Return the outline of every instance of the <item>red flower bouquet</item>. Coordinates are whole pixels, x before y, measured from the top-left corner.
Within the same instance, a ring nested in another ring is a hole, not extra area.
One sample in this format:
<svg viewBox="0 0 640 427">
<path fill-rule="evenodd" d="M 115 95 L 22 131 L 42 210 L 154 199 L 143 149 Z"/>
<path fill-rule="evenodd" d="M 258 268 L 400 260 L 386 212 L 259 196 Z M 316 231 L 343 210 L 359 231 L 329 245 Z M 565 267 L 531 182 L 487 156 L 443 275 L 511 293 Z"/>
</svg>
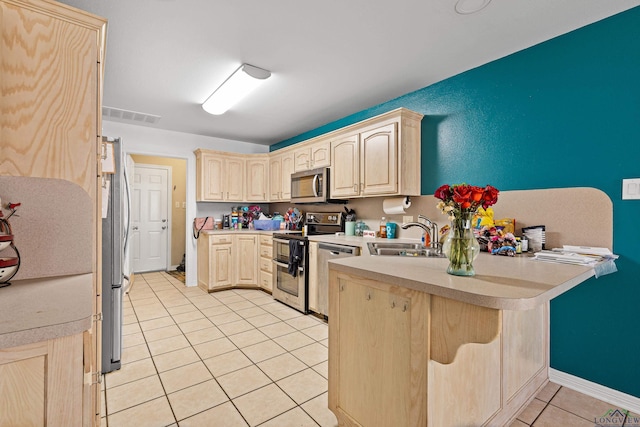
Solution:
<svg viewBox="0 0 640 427">
<path fill-rule="evenodd" d="M 473 276 L 475 272 L 473 265 L 473 261 L 479 252 L 479 244 L 474 235 L 471 225 L 471 221 L 476 210 L 481 206 L 485 209 L 495 204 L 497 200 L 499 191 L 490 185 L 483 187 L 461 184 L 452 186 L 447 184 L 440 186 L 433 195 L 440 200 L 437 206 L 443 213 L 448 215 L 451 225 L 447 239 L 443 245 L 443 251 L 447 256 L 450 262 L 447 272 L 454 275 L 465 276 Z"/>
</svg>

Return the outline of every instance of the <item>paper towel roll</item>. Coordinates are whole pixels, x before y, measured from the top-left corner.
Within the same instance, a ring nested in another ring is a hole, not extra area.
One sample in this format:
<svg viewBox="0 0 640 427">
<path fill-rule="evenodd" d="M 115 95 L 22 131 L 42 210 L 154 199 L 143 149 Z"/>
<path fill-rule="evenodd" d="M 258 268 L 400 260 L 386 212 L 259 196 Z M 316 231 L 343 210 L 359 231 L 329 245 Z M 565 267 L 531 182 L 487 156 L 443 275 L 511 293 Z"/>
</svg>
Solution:
<svg viewBox="0 0 640 427">
<path fill-rule="evenodd" d="M 403 214 L 407 211 L 404 211 L 412 205 L 408 197 L 398 197 L 396 198 L 383 199 L 383 211 L 387 214 Z"/>
</svg>

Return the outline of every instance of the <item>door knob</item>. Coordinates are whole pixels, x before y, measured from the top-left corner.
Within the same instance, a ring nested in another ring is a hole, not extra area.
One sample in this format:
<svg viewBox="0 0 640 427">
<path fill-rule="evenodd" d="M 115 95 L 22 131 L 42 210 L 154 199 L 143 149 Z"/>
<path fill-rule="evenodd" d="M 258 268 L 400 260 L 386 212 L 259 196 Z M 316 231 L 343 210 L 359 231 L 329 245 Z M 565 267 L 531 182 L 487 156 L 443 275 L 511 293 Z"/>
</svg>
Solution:
<svg viewBox="0 0 640 427">
<path fill-rule="evenodd" d="M 166 226 L 162 226 L 162 228 L 163 230 L 167 228 Z"/>
<path fill-rule="evenodd" d="M 137 226 L 133 226 L 132 228 L 134 231 L 139 229 L 138 228 Z"/>
</svg>

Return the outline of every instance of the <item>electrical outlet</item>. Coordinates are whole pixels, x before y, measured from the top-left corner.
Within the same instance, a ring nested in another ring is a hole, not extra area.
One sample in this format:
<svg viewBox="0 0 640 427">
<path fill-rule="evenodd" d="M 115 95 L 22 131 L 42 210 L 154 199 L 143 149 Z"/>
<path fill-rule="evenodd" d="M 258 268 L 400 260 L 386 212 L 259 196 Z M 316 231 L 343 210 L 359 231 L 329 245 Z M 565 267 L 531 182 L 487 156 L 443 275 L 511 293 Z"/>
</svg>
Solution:
<svg viewBox="0 0 640 427">
<path fill-rule="evenodd" d="M 413 222 L 413 216 L 403 216 L 403 224 L 404 224 L 408 223 Z"/>
<path fill-rule="evenodd" d="M 180 202 L 175 202 L 175 208 L 180 208 Z"/>
<path fill-rule="evenodd" d="M 640 199 L 640 178 L 635 179 L 622 179 L 622 200 L 633 199 Z"/>
<path fill-rule="evenodd" d="M 183 202 L 182 204 L 182 208 L 185 209 L 186 207 L 186 202 Z"/>
</svg>

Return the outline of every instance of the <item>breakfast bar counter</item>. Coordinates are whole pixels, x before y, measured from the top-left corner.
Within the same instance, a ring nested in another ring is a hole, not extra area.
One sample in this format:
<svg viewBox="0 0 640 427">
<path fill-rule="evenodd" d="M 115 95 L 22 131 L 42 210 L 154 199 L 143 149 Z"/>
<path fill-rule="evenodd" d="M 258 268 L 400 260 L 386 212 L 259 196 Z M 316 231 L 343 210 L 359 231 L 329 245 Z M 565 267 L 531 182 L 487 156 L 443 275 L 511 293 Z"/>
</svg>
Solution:
<svg viewBox="0 0 640 427">
<path fill-rule="evenodd" d="M 507 426 L 548 382 L 549 352 L 549 301 L 595 275 L 592 267 L 540 262 L 526 256 L 506 257 L 481 253 L 474 263 L 476 275 L 470 278 L 446 274 L 447 258 L 429 258 L 369 256 L 355 257 L 329 262 L 329 407 L 336 415 L 341 426 L 396 426 L 400 425 L 444 427 L 473 426 Z"/>
<path fill-rule="evenodd" d="M 594 269 L 588 266 L 553 264 L 534 260 L 532 256 L 522 255 L 510 257 L 480 253 L 474 264 L 476 275 L 471 277 L 454 276 L 446 273 L 448 261 L 444 258 L 365 256 L 346 259 L 331 264 L 333 269 L 367 278 L 393 283 L 398 286 L 448 298 L 467 303 L 489 308 L 512 310 L 528 310 L 540 305 L 576 286 L 594 275 Z"/>
</svg>

